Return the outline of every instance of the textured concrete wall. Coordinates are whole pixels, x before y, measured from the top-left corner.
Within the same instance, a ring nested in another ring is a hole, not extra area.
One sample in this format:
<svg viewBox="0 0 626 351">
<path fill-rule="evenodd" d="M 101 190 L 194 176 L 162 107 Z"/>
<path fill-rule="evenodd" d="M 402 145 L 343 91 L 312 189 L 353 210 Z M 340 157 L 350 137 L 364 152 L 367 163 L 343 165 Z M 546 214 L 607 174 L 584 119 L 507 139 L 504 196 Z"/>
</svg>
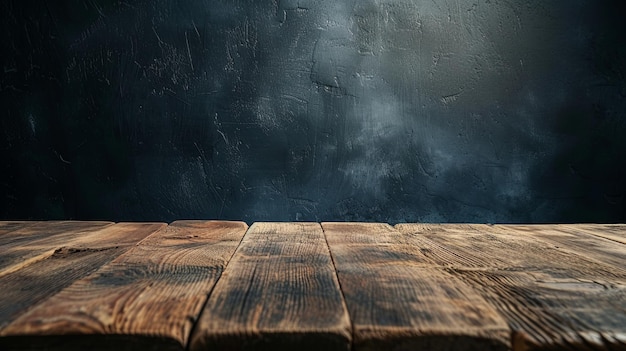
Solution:
<svg viewBox="0 0 626 351">
<path fill-rule="evenodd" d="M 623 6 L 618 1 L 574 0 L 423 0 L 303 0 L 91 1 L 5 1 L 1 4 L 3 61 L 0 83 L 5 170 L 1 176 L 5 218 L 99 218 L 137 220 L 169 220 L 177 218 L 227 218 L 251 220 L 328 220 L 518 222 L 625 220 L 624 96 L 626 92 L 622 18 Z"/>
</svg>

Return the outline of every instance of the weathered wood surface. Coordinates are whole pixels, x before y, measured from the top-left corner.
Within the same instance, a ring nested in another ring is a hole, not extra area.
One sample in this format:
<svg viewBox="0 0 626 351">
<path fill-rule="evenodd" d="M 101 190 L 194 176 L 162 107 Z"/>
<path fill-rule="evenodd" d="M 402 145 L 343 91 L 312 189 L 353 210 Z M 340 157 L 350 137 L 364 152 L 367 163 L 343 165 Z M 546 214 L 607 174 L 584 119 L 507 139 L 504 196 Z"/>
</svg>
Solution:
<svg viewBox="0 0 626 351">
<path fill-rule="evenodd" d="M 0 221 L 0 236 L 7 233 L 23 228 L 30 225 L 33 225 L 37 222 L 23 221 Z"/>
<path fill-rule="evenodd" d="M 562 225 L 563 227 L 568 228 L 572 228 L 578 231 L 583 231 L 589 234 L 601 237 L 621 243 L 626 245 L 626 224 L 577 224 L 573 225 Z"/>
<path fill-rule="evenodd" d="M 104 264 L 110 261 L 147 236 L 159 229 L 163 228 L 164 224 L 153 224 L 122 223 L 113 225 L 107 225 L 96 231 L 83 232 L 86 226 L 78 223 L 76 231 L 66 227 L 68 234 L 52 236 L 50 245 L 44 245 L 45 238 L 38 239 L 41 245 L 33 246 L 37 249 L 44 247 L 49 248 L 53 251 L 49 256 L 21 267 L 0 277 L 0 285 L 2 289 L 2 294 L 0 300 L 0 335 L 6 335 L 6 326 L 20 315 L 23 314 L 35 305 L 70 285 L 76 280 L 93 272 Z M 60 242 L 56 236 L 66 238 L 68 242 Z M 0 256 L 4 256 L 6 252 L 3 247 Z M 82 232 L 87 237 L 79 237 Z"/>
<path fill-rule="evenodd" d="M 533 225 L 403 224 L 393 228 L 385 224 L 335 223 L 316 223 L 256 223 L 250 229 L 242 222 L 182 221 L 171 224 L 90 222 L 12 222 L 0 222 L 0 350 L 168 349 L 181 350 L 349 350 L 403 349 L 456 350 L 510 349 L 515 350 L 626 350 L 626 275 L 624 225 Z"/>
<path fill-rule="evenodd" d="M 52 221 L 50 222 L 37 222 L 30 225 L 20 226 L 9 226 L 15 229 L 7 232 L 0 236 L 0 246 L 2 249 L 0 256 L 0 276 L 6 275 L 19 269 L 27 265 L 47 258 L 54 254 L 54 251 L 64 246 L 72 245 L 74 241 L 83 239 L 84 237 L 93 235 L 98 236 L 100 230 L 112 225 L 112 222 L 88 222 Z"/>
<path fill-rule="evenodd" d="M 386 224 L 322 223 L 335 264 L 354 330 L 354 350 L 508 350 L 510 331 L 504 319 L 478 294 L 466 284 L 446 271 L 422 254 L 420 245 L 413 236 L 402 234 Z"/>
<path fill-rule="evenodd" d="M 574 226 L 552 225 L 506 225 L 504 226 L 495 226 L 500 230 L 507 231 L 513 233 L 518 231 L 521 235 L 530 236 L 549 243 L 562 250 L 567 250 L 590 259 L 607 264 L 619 269 L 626 269 L 626 245 L 618 245 L 615 241 L 599 236 L 591 234 L 587 231 Z"/>
<path fill-rule="evenodd" d="M 32 336 L 43 335 L 42 344 L 49 344 L 53 335 L 73 335 L 74 342 L 86 349 L 97 349 L 104 345 L 106 349 L 135 349 L 184 350 L 193 325 L 207 297 L 246 231 L 247 225 L 242 222 L 220 222 L 178 221 L 148 237 L 131 249 L 89 276 L 79 280 L 56 295 L 20 317 L 3 331 L 2 335 L 20 335 L 29 340 L 32 346 L 37 340 Z M 21 343 L 14 338 L 14 344 Z"/>
<path fill-rule="evenodd" d="M 329 251 L 320 225 L 316 223 L 255 223 L 250 228 L 210 297 L 202 313 L 191 339 L 190 350 L 348 350 L 350 346 L 350 321 L 341 294 Z"/>
<path fill-rule="evenodd" d="M 623 350 L 626 346 L 626 274 L 623 269 L 602 263 L 581 253 L 577 254 L 538 239 L 533 235 L 524 235 L 505 226 L 467 225 L 434 225 L 404 224 L 395 227 L 402 232 L 417 237 L 424 245 L 422 252 L 473 287 L 505 317 L 513 331 L 512 346 L 514 350 L 533 350 L 566 349 L 585 350 L 592 349 Z"/>
</svg>

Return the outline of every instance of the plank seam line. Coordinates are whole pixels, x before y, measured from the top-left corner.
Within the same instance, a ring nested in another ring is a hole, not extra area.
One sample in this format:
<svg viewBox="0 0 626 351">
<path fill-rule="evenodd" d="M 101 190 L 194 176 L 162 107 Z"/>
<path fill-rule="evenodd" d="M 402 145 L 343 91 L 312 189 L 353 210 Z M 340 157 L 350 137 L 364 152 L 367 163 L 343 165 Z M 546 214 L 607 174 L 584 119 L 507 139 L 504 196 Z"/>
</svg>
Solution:
<svg viewBox="0 0 626 351">
<path fill-rule="evenodd" d="M 143 238 L 135 243 L 133 246 L 142 246 L 139 244 L 141 244 L 145 241 L 146 241 L 153 236 L 156 236 L 158 232 L 159 233 L 163 231 L 166 231 L 167 229 L 170 225 L 169 223 L 161 222 L 146 222 L 142 224 L 152 224 L 156 225 L 157 224 L 161 224 L 161 225 L 165 224 L 165 226 L 161 226 L 161 227 L 154 230 Z M 135 223 L 139 223 L 137 222 L 117 222 L 114 224 Z"/>
<path fill-rule="evenodd" d="M 59 248 L 56 247 L 47 251 L 46 251 L 41 254 L 10 266 L 0 271 L 0 278 L 5 276 L 16 272 L 36 263 L 43 261 L 52 257 Z"/>
<path fill-rule="evenodd" d="M 610 263 L 607 263 L 585 254 L 584 251 L 579 251 L 575 249 L 576 248 L 571 249 L 558 242 L 552 240 L 548 238 L 543 237 L 539 234 L 534 235 L 530 234 L 533 238 L 537 239 L 541 242 L 552 247 L 557 251 L 569 256 L 576 257 L 595 263 L 602 266 L 606 266 L 611 268 L 615 268 L 622 269 L 622 268 Z M 584 232 L 583 235 L 591 238 L 592 237 L 596 239 L 605 240 L 622 245 L 623 243 L 611 239 L 596 235 L 590 232 Z M 522 235 L 526 234 L 522 230 L 515 228 L 506 228 L 509 230 L 514 231 Z M 569 234 L 575 235 L 578 233 L 568 233 Z"/>
<path fill-rule="evenodd" d="M 5 276 L 16 272 L 28 267 L 29 266 L 48 259 L 52 257 L 58 250 L 64 247 L 71 246 L 71 243 L 77 241 L 76 240 L 70 240 L 67 245 L 61 246 L 57 246 L 36 256 L 30 258 L 0 270 L 0 278 Z M 8 232 L 3 234 L 15 232 L 30 227 L 34 227 L 37 222 L 29 223 L 23 227 Z M 100 231 L 110 227 L 116 224 L 111 222 L 105 225 L 100 228 L 96 228 L 92 233 Z"/>
<path fill-rule="evenodd" d="M 327 247 L 328 252 L 334 269 L 336 279 L 340 289 L 339 288 L 342 298 L 342 303 L 348 316 L 350 324 L 350 343 L 349 350 L 354 350 L 355 330 L 353 319 L 347 306 L 346 300 L 342 285 L 338 275 L 337 267 L 335 263 L 334 257 L 330 248 L 325 230 L 321 223 L 318 224 L 322 230 Z"/>
<path fill-rule="evenodd" d="M 9 234 L 34 226 L 37 222 L 33 221 L 32 221 L 21 223 L 22 227 L 14 228 L 4 232 L 5 233 L 0 233 L 0 237 L 1 236 Z"/>
<path fill-rule="evenodd" d="M 624 243 L 620 241 L 613 239 L 609 237 L 604 236 L 591 232 L 585 231 L 585 234 L 593 236 L 597 238 L 604 239 L 612 242 L 617 243 L 621 245 L 624 245 Z"/>
<path fill-rule="evenodd" d="M 223 270 L 220 272 L 219 276 L 206 295 L 205 299 L 199 312 L 195 319 L 188 335 L 186 345 L 184 345 L 184 351 L 191 351 L 191 344 L 193 335 L 195 334 L 198 327 L 198 322 L 201 318 L 213 292 L 215 288 L 219 282 L 223 274 L 226 270 L 231 262 L 233 257 L 239 250 L 241 245 L 251 226 L 248 226 L 244 235 L 242 235 L 240 240 L 236 248 L 233 252 L 224 266 Z"/>
</svg>

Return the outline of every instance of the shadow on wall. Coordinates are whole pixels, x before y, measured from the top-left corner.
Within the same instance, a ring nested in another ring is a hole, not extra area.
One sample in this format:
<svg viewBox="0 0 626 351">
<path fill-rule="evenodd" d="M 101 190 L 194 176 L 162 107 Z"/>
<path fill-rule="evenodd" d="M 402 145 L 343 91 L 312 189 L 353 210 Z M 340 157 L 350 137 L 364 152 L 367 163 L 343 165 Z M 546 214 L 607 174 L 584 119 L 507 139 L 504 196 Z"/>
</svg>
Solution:
<svg viewBox="0 0 626 351">
<path fill-rule="evenodd" d="M 8 0 L 1 3 L 3 70 L 0 74 L 0 100 L 5 107 L 1 122 L 3 165 L 0 183 L 3 195 L 1 218 L 53 219 L 170 220 L 188 218 L 212 218 L 249 220 L 337 220 L 397 222 L 621 222 L 625 221 L 626 153 L 624 111 L 626 56 L 620 35 L 626 29 L 620 16 L 625 5 L 614 0 L 540 1 L 513 2 L 436 0 L 425 3 L 405 0 L 285 1 L 61 1 L 53 3 Z"/>
<path fill-rule="evenodd" d="M 559 209 L 554 221 L 603 222 L 626 222 L 625 198 L 626 194 L 626 138 L 625 102 L 626 94 L 626 48 L 620 44 L 620 34 L 626 30 L 626 26 L 621 15 L 626 9 L 626 4 L 613 0 L 599 2 L 590 9 L 591 18 L 587 32 L 587 50 L 583 53 L 587 67 L 592 74 L 588 81 L 568 91 L 574 103 L 563 107 L 550 114 L 550 127 L 559 138 L 559 143 L 549 164 L 535 166 L 532 186 L 554 201 L 553 207 Z"/>
</svg>

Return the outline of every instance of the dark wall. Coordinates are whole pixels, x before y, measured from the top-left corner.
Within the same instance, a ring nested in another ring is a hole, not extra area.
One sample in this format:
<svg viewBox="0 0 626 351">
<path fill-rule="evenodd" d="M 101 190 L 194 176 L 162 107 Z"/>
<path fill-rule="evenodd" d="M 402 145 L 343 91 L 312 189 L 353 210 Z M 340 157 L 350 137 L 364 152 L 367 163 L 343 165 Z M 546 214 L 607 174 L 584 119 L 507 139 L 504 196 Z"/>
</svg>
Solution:
<svg viewBox="0 0 626 351">
<path fill-rule="evenodd" d="M 615 0 L 442 0 L 420 1 L 398 0 L 251 0 L 39 1 L 5 0 L 0 3 L 2 58 L 0 78 L 2 172 L 0 176 L 1 218 L 51 219 L 170 220 L 185 218 L 218 218 L 247 220 L 335 220 L 465 222 L 613 222 L 626 220 L 625 60 L 623 2 Z"/>
</svg>

